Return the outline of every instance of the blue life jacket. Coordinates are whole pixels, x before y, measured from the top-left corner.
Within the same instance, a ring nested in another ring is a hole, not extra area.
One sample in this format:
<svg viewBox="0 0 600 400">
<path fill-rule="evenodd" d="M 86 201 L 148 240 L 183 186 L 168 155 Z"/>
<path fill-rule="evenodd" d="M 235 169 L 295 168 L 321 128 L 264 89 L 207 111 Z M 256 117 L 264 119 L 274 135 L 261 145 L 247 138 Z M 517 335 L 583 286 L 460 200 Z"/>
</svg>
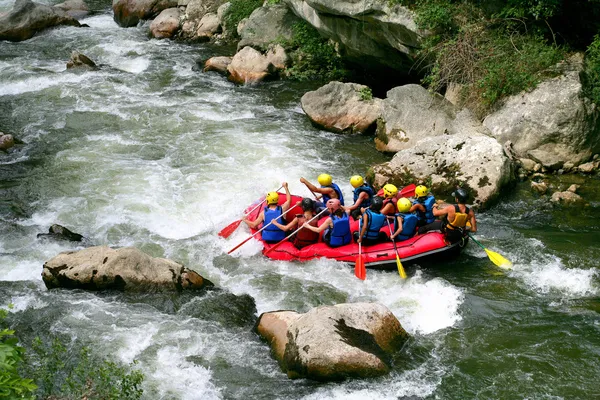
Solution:
<svg viewBox="0 0 600 400">
<path fill-rule="evenodd" d="M 271 209 L 268 207 L 264 207 L 264 222 L 263 226 L 267 226 L 263 231 L 262 232 L 262 240 L 269 242 L 277 242 L 283 240 L 286 236 L 285 232 L 273 224 L 268 226 L 267 225 L 274 219 L 277 219 L 277 222 L 283 225 L 285 225 L 282 215 L 282 207 L 278 205 L 276 209 Z"/>
<path fill-rule="evenodd" d="M 365 185 L 358 187 L 354 190 L 354 202 L 355 204 L 359 197 L 362 192 L 366 192 L 368 196 L 368 198 L 367 199 L 363 199 L 360 206 L 365 208 L 370 206 L 371 204 L 371 200 L 375 193 L 374 189 L 370 186 L 370 185 L 366 184 Z"/>
<path fill-rule="evenodd" d="M 430 224 L 436 220 L 435 216 L 433 214 L 433 207 L 435 203 L 435 199 L 433 195 L 430 194 L 424 198 L 419 198 L 412 203 L 417 205 L 417 203 L 421 204 L 425 207 L 426 211 L 425 212 L 417 210 L 418 221 L 425 221 L 426 224 Z"/>
<path fill-rule="evenodd" d="M 395 216 L 403 218 L 402 231 L 397 237 L 396 235 L 396 241 L 401 241 L 406 240 L 414 236 L 417 227 L 418 217 L 413 213 L 396 213 Z M 398 228 L 397 224 L 398 220 L 396 217 L 394 225 L 394 233 Z"/>
<path fill-rule="evenodd" d="M 337 184 L 333 183 L 331 185 L 327 186 L 321 186 L 321 188 L 333 188 L 337 194 L 339 199 L 342 206 L 344 205 L 344 201 L 343 196 L 341 190 Z M 330 197 L 324 194 L 322 196 L 322 200 L 325 205 L 329 199 L 330 201 Z"/>
<path fill-rule="evenodd" d="M 367 230 L 365 234 L 365 239 L 370 239 L 375 240 L 379 238 L 379 234 L 380 230 L 383 226 L 386 221 L 386 216 L 383 214 L 374 212 L 367 208 L 366 212 L 368 216 L 368 223 Z"/>
<path fill-rule="evenodd" d="M 341 218 L 334 215 L 330 215 L 333 223 L 333 229 L 326 229 L 325 236 L 331 231 L 329 245 L 332 247 L 336 247 L 340 246 L 345 245 L 351 242 L 352 238 L 350 227 L 350 222 L 348 217 L 346 213 L 344 212 Z"/>
</svg>

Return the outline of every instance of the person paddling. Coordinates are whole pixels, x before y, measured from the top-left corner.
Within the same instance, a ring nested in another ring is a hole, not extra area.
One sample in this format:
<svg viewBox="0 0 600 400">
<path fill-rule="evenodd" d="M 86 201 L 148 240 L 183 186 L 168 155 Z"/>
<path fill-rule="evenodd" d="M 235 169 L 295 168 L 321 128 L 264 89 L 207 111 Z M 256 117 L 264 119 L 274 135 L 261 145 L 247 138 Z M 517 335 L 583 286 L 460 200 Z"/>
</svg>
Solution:
<svg viewBox="0 0 600 400">
<path fill-rule="evenodd" d="M 383 188 L 383 193 L 384 197 L 383 204 L 381 211 L 382 214 L 387 215 L 393 215 L 398 212 L 396 206 L 398 199 L 396 198 L 398 193 L 398 189 L 395 185 L 391 184 L 386 184 Z"/>
<path fill-rule="evenodd" d="M 351 177 L 350 182 L 354 189 L 353 197 L 354 203 L 350 206 L 343 207 L 347 213 L 348 213 L 356 220 L 358 219 L 363 211 L 361 211 L 361 208 L 366 208 L 371 205 L 371 201 L 374 195 L 375 195 L 375 191 L 371 185 L 365 182 L 363 177 L 359 175 L 355 175 Z"/>
<path fill-rule="evenodd" d="M 476 217 L 473 210 L 466 206 L 468 195 L 464 189 L 460 188 L 451 194 L 455 197 L 456 204 L 446 206 L 441 208 L 436 204 L 433 208 L 433 215 L 437 217 L 442 216 L 444 220 L 440 220 L 425 227 L 436 226 L 438 227 L 430 230 L 438 229 L 445 233 L 448 240 L 453 243 L 461 240 L 466 232 L 476 233 L 477 229 Z"/>
<path fill-rule="evenodd" d="M 329 174 L 323 174 L 325 173 L 319 175 L 317 179 L 321 187 L 317 187 L 302 177 L 300 178 L 300 182 L 306 185 L 308 189 L 312 192 L 321 194 L 321 200 L 322 204 L 318 204 L 319 207 L 324 207 L 330 199 L 338 199 L 343 207 L 344 205 L 344 200 L 343 195 L 341 190 L 337 184 L 333 183 L 332 178 Z"/>
<path fill-rule="evenodd" d="M 303 214 L 296 215 L 296 217 L 288 224 L 284 226 L 275 221 L 274 224 L 283 231 L 288 231 L 297 227 L 295 226 L 306 228 L 310 225 L 315 228 L 318 228 L 318 223 L 317 219 L 312 219 L 316 216 L 315 209 L 315 202 L 309 198 L 303 198 L 300 205 L 303 211 Z M 290 240 L 296 248 L 300 249 L 307 246 L 318 242 L 320 234 L 309 229 L 300 229 Z M 307 225 L 307 221 L 310 221 Z"/>
<path fill-rule="evenodd" d="M 415 188 L 415 192 L 416 198 L 413 202 L 409 212 L 415 212 L 418 218 L 417 227 L 423 227 L 429 224 L 433 223 L 437 220 L 433 214 L 433 207 L 435 204 L 435 199 L 433 195 L 431 195 L 427 187 L 423 185 L 420 185 Z M 425 232 L 429 229 L 424 228 L 422 232 Z"/>
<path fill-rule="evenodd" d="M 386 222 L 386 217 L 381 211 L 383 204 L 383 198 L 378 196 L 374 196 L 370 208 L 365 210 L 362 216 L 361 232 L 354 232 L 354 238 L 357 243 L 361 243 L 365 245 L 373 245 L 385 241 L 389 238 L 385 233 L 380 231 Z"/>
<path fill-rule="evenodd" d="M 414 236 L 417 227 L 418 217 L 410 211 L 412 204 L 408 198 L 399 198 L 397 203 L 398 213 L 395 214 L 394 223 L 394 232 L 389 239 L 395 240 L 398 242 L 406 240 Z"/>
<path fill-rule="evenodd" d="M 327 207 L 331 215 L 317 228 L 306 224 L 305 227 L 316 233 L 325 232 L 323 236 L 323 241 L 331 247 L 339 247 L 350 243 L 352 239 L 350 228 L 350 221 L 345 211 L 341 207 L 341 202 L 337 199 L 330 199 L 326 204 Z"/>
<path fill-rule="evenodd" d="M 256 219 L 253 221 L 249 221 L 245 216 L 241 219 L 252 229 L 256 229 L 263 221 L 266 228 L 262 233 L 262 239 L 268 243 L 277 243 L 285 238 L 285 232 L 278 227 L 275 223 L 269 224 L 274 220 L 282 224 L 285 222 L 282 216 L 290 207 L 291 203 L 291 195 L 289 191 L 287 182 L 283 182 L 281 186 L 285 189 L 286 195 L 286 201 L 280 206 L 278 205 L 279 199 L 279 194 L 276 192 L 268 192 L 265 200 L 267 204 Z"/>
</svg>

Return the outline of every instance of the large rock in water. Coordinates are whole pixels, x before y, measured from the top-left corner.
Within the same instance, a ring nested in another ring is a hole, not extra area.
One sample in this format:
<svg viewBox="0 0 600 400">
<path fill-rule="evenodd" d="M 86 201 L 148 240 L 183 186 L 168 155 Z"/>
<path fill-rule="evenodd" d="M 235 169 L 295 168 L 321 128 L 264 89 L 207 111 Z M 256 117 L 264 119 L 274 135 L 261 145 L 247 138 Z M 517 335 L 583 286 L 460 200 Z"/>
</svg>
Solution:
<svg viewBox="0 0 600 400">
<path fill-rule="evenodd" d="M 413 65 L 422 39 L 423 32 L 417 29 L 413 13 L 406 8 L 388 1 L 356 0 L 283 0 L 296 14 L 318 30 L 322 36 L 330 38 L 342 46 L 342 52 L 349 61 L 358 63 L 366 68 L 380 66 L 407 74 Z"/>
<path fill-rule="evenodd" d="M 315 91 L 308 92 L 302 96 L 301 103 L 303 110 L 314 124 L 327 130 L 336 132 L 363 133 L 374 130 L 377 120 L 381 114 L 382 100 L 376 98 L 362 99 L 361 94 L 366 92 L 370 93 L 370 89 L 366 86 L 354 83 L 343 83 L 333 81 Z"/>
<path fill-rule="evenodd" d="M 179 29 L 179 24 L 180 12 L 178 8 L 170 8 L 165 10 L 164 10 L 154 19 L 150 25 L 150 33 L 152 37 L 159 38 L 170 38 L 174 37 Z"/>
<path fill-rule="evenodd" d="M 162 10 L 170 8 L 177 7 L 177 0 L 113 0 L 112 6 L 114 14 L 113 17 L 114 21 L 121 27 L 132 27 L 137 25 L 140 20 L 146 20 L 155 18 Z"/>
<path fill-rule="evenodd" d="M 7 40 L 16 42 L 26 40 L 32 37 L 37 33 L 48 28 L 65 25 L 78 27 L 81 26 L 77 20 L 59 8 L 52 7 L 27 0 L 17 0 L 12 10 L 8 13 L 0 16 L 0 40 Z"/>
<path fill-rule="evenodd" d="M 322 381 L 340 380 L 351 377 L 373 377 L 389 373 L 391 355 L 401 349 L 408 336 L 394 315 L 384 305 L 371 303 L 355 303 L 316 307 L 305 314 L 288 311 L 280 311 L 264 313 L 260 316 L 256 326 L 257 333 L 271 344 L 272 352 L 289 378 L 307 378 Z"/>
<path fill-rule="evenodd" d="M 386 152 L 396 152 L 414 147 L 422 138 L 461 133 L 475 136 L 489 134 L 488 130 L 465 109 L 459 111 L 455 106 L 439 94 L 431 93 L 421 86 L 414 84 L 403 85 L 387 91 L 387 97 L 383 100 L 382 117 L 378 122 L 377 133 L 375 141 L 378 150 Z"/>
<path fill-rule="evenodd" d="M 91 290 L 155 291 L 180 291 L 186 289 L 200 289 L 213 284 L 198 274 L 171 260 L 151 257 L 135 248 L 112 249 L 105 246 L 97 246 L 78 251 L 63 252 L 45 263 L 43 268 L 42 277 L 47 288 L 75 288 Z"/>
<path fill-rule="evenodd" d="M 255 84 L 271 77 L 276 71 L 275 66 L 271 63 L 267 57 L 251 47 L 247 46 L 235 54 L 227 68 L 229 73 L 228 79 L 235 83 L 246 84 Z"/>
<path fill-rule="evenodd" d="M 468 134 L 458 134 L 425 138 L 413 147 L 396 153 L 390 162 L 373 167 L 373 185 L 380 187 L 389 182 L 402 186 L 416 182 L 423 182 L 431 178 L 431 189 L 436 196 L 450 196 L 451 192 L 458 186 L 466 188 L 474 199 L 474 205 L 484 207 L 494 200 L 499 194 L 502 187 L 510 183 L 513 178 L 512 165 L 508 157 L 504 154 L 503 147 L 493 138 L 483 135 L 472 136 Z"/>
<path fill-rule="evenodd" d="M 510 97 L 501 109 L 486 117 L 483 123 L 502 144 L 510 140 L 518 156 L 533 159 L 550 169 L 560 169 L 564 163 L 571 162 L 576 165 L 589 159 L 591 155 L 600 151 L 600 139 L 599 110 L 590 100 L 583 96 L 580 76 L 583 69 L 581 54 L 558 66 L 563 70 L 561 75 L 540 84 L 536 89 Z"/>
</svg>

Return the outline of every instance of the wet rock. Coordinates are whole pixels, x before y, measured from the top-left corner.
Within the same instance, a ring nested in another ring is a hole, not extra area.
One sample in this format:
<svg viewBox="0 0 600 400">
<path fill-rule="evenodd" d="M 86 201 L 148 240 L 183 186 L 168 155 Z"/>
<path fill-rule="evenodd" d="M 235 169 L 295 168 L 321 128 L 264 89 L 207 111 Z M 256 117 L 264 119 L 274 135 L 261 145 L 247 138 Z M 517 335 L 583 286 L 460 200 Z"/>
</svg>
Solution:
<svg viewBox="0 0 600 400">
<path fill-rule="evenodd" d="M 88 57 L 76 51 L 72 51 L 70 60 L 66 64 L 67 69 L 78 68 L 88 69 L 95 70 L 99 67 Z"/>
<path fill-rule="evenodd" d="M 205 320 L 209 320 L 217 322 L 224 326 L 228 327 L 237 326 L 250 328 L 256 321 L 256 305 L 254 299 L 248 294 L 237 295 L 221 290 L 213 290 L 204 296 L 195 298 L 184 305 L 178 312 L 178 314 L 200 319 Z"/>
<path fill-rule="evenodd" d="M 544 194 L 547 192 L 548 188 L 548 186 L 546 182 L 531 182 L 531 187 L 533 191 L 543 195 Z"/>
<path fill-rule="evenodd" d="M 52 7 L 27 0 L 17 0 L 12 10 L 8 13 L 0 16 L 0 40 L 6 40 L 16 42 L 26 40 L 32 37 L 37 33 L 49 28 L 65 25 L 78 27 L 81 26 L 77 20 L 59 8 Z"/>
<path fill-rule="evenodd" d="M 113 19 L 120 27 L 134 27 L 142 20 L 149 20 L 155 18 L 162 11 L 166 9 L 177 7 L 177 0 L 113 0 L 112 9 L 113 7 Z"/>
<path fill-rule="evenodd" d="M 466 187 L 474 199 L 474 205 L 484 207 L 495 200 L 504 186 L 509 184 L 513 180 L 512 166 L 509 160 L 504 154 L 502 146 L 493 138 L 486 136 L 473 136 L 466 134 L 447 135 L 442 138 L 434 137 L 429 137 L 422 140 L 414 147 L 398 152 L 390 162 L 372 167 L 373 183 L 376 187 L 380 187 L 389 182 L 402 186 L 431 179 L 431 190 L 438 196 L 450 196 L 457 186 Z"/>
<path fill-rule="evenodd" d="M 155 38 L 161 39 L 166 38 L 172 38 L 176 35 L 178 31 L 180 26 L 179 22 L 180 16 L 180 12 L 178 8 L 171 8 L 161 11 L 160 13 L 152 22 L 150 25 L 150 35 Z"/>
<path fill-rule="evenodd" d="M 248 46 L 264 52 L 268 50 L 269 46 L 274 43 L 281 42 L 290 42 L 293 37 L 293 26 L 301 21 L 285 4 L 275 4 L 257 8 L 252 13 L 242 26 L 239 32 L 241 39 L 238 43 L 238 50 Z"/>
<path fill-rule="evenodd" d="M 54 5 L 54 7 L 59 8 L 66 12 L 69 15 L 78 20 L 79 20 L 85 17 L 89 14 L 89 8 L 86 3 L 82 0 L 68 0 L 62 3 Z"/>
<path fill-rule="evenodd" d="M 224 75 L 228 75 L 229 71 L 228 72 L 228 67 L 231 63 L 232 59 L 231 57 L 221 56 L 216 57 L 209 58 L 205 63 L 204 68 L 204 72 L 213 71 L 219 72 Z"/>
<path fill-rule="evenodd" d="M 47 288 L 74 288 L 92 290 L 151 291 L 180 291 L 188 289 L 201 289 L 214 285 L 195 272 L 186 268 L 182 265 L 168 259 L 151 257 L 133 247 L 114 249 L 104 246 L 97 246 L 78 251 L 63 252 L 45 263 L 43 268 L 42 277 Z"/>
<path fill-rule="evenodd" d="M 366 86 L 354 83 L 331 82 L 315 91 L 308 92 L 302 96 L 301 101 L 302 108 L 313 124 L 326 130 L 343 133 L 365 133 L 373 130 L 381 113 L 382 100 L 375 98 L 362 99 L 360 93 L 371 93 L 370 89 Z"/>
<path fill-rule="evenodd" d="M 258 51 L 250 47 L 245 47 L 237 53 L 235 55 L 227 68 L 230 74 L 228 79 L 235 83 L 246 84 L 255 84 L 271 77 L 276 71 L 275 67 L 267 59 L 267 58 Z"/>
<path fill-rule="evenodd" d="M 577 194 L 571 191 L 567 190 L 567 191 L 553 193 L 553 194 L 550 200 L 552 203 L 559 204 L 571 205 L 578 204 L 583 202 L 583 198 Z"/>
<path fill-rule="evenodd" d="M 280 311 L 265 313 L 260 316 L 255 329 L 259 335 L 271 345 L 272 353 L 289 378 L 306 378 L 321 381 L 334 381 L 352 377 L 363 378 L 383 375 L 389 372 L 391 355 L 401 349 L 408 336 L 394 315 L 384 305 L 372 303 L 354 303 L 317 307 L 304 314 L 300 314 L 290 311 Z"/>
<path fill-rule="evenodd" d="M 51 239 L 62 240 L 80 242 L 85 239 L 82 235 L 73 232 L 66 228 L 62 226 L 57 224 L 53 224 L 49 229 L 49 233 L 41 233 L 37 235 L 37 238 L 49 238 Z"/>
<path fill-rule="evenodd" d="M 0 132 L 0 150 L 4 150 L 5 151 L 14 146 L 15 145 L 15 141 L 12 135 L 6 134 Z"/>
</svg>

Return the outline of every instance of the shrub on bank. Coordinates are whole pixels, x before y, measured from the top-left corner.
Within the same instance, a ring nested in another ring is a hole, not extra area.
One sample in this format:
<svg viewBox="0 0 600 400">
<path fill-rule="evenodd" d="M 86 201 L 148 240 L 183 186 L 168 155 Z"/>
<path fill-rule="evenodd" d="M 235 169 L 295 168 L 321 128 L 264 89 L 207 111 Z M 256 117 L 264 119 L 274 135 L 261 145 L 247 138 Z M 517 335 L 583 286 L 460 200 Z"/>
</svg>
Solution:
<svg viewBox="0 0 600 400">
<path fill-rule="evenodd" d="M 598 34 L 588 48 L 586 52 L 585 65 L 585 89 L 586 95 L 590 97 L 595 103 L 600 105 L 600 34 Z"/>
<path fill-rule="evenodd" d="M 249 17 L 254 10 L 262 6 L 264 0 L 230 0 L 230 5 L 224 18 L 225 26 L 230 27 L 235 33 L 239 22 L 245 18 Z"/>
</svg>

